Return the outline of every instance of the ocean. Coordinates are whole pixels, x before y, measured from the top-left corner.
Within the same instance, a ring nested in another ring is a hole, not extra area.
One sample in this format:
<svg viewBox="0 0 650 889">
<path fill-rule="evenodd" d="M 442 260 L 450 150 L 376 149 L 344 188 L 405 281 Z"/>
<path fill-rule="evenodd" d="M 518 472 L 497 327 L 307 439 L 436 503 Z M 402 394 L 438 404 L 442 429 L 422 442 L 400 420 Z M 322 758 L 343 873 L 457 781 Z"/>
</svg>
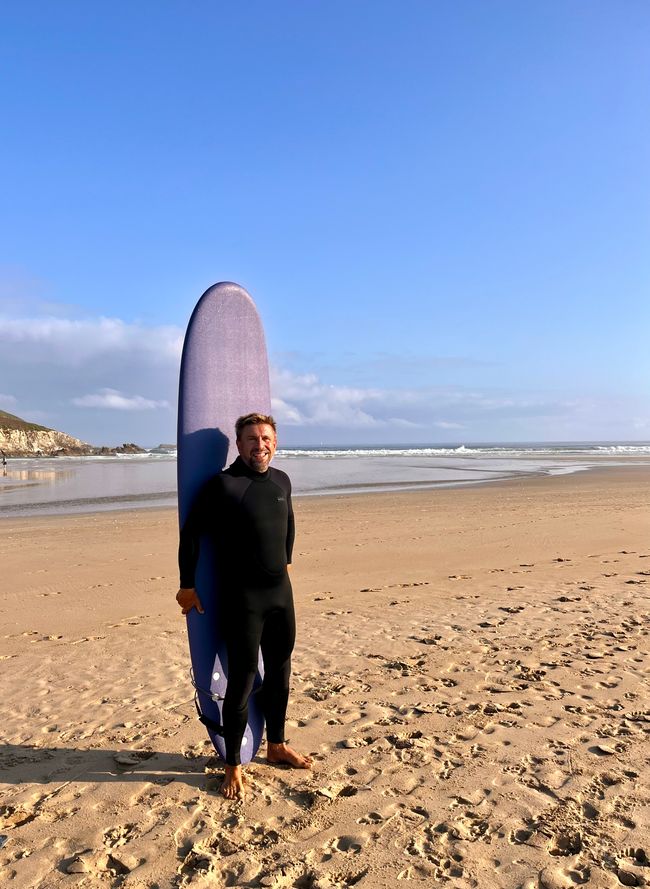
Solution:
<svg viewBox="0 0 650 889">
<path fill-rule="evenodd" d="M 279 449 L 273 464 L 290 474 L 295 496 L 340 495 L 378 491 L 391 491 L 463 486 L 533 475 L 540 476 L 587 471 L 594 466 L 646 464 L 650 461 L 650 442 L 615 443 L 580 443 L 547 443 L 361 447 L 320 447 Z M 176 454 L 171 451 L 102 457 L 10 458 L 5 472 L 0 475 L 0 517 L 94 512 L 120 509 L 176 505 Z"/>
</svg>

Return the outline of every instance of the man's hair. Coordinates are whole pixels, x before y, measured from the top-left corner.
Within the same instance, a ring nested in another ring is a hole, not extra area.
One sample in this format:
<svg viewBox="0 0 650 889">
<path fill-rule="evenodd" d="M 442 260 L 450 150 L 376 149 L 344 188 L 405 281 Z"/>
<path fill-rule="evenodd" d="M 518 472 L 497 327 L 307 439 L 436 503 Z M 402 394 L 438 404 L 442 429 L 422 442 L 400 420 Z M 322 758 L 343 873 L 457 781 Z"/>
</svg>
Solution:
<svg viewBox="0 0 650 889">
<path fill-rule="evenodd" d="M 246 426 L 253 425 L 263 424 L 271 426 L 277 435 L 277 429 L 276 422 L 272 416 L 259 413 L 251 413 L 238 418 L 235 425 L 236 435 L 238 441 L 241 437 L 241 433 Z"/>
</svg>

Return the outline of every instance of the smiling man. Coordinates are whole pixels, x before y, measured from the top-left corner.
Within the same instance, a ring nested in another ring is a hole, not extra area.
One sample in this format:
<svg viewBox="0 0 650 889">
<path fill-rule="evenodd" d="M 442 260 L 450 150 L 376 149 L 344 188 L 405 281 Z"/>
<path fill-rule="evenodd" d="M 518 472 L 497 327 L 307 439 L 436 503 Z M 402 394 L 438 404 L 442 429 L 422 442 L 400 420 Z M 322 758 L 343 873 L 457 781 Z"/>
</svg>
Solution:
<svg viewBox="0 0 650 889">
<path fill-rule="evenodd" d="M 285 473 L 269 466 L 277 448 L 276 424 L 272 416 L 254 413 L 238 418 L 236 425 L 236 441 L 239 455 L 232 465 L 207 482 L 200 492 L 181 533 L 179 551 L 180 585 L 176 598 L 185 615 L 194 607 L 202 614 L 203 608 L 194 587 L 194 575 L 198 558 L 201 533 L 207 530 L 216 547 L 222 608 L 219 619 L 223 622 L 228 653 L 228 682 L 223 708 L 223 731 L 226 748 L 226 766 L 222 792 L 229 800 L 243 795 L 243 777 L 240 759 L 240 748 L 248 717 L 248 702 L 256 675 L 260 648 L 264 663 L 264 681 L 259 693 L 266 722 L 268 762 L 310 769 L 313 760 L 289 748 L 284 735 L 291 668 L 291 655 L 295 640 L 295 620 L 292 589 L 288 572 L 294 540 L 294 526 L 290 480 Z"/>
</svg>

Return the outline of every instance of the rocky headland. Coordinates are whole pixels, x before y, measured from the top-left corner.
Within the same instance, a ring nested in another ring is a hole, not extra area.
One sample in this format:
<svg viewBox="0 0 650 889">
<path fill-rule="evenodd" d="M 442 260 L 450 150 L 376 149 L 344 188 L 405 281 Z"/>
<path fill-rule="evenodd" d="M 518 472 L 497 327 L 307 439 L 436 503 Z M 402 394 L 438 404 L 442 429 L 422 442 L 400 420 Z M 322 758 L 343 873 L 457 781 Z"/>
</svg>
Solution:
<svg viewBox="0 0 650 889">
<path fill-rule="evenodd" d="M 6 457 L 34 457 L 111 455 L 129 453 L 144 453 L 144 449 L 132 443 L 125 443 L 118 447 L 96 446 L 84 442 L 65 433 L 32 423 L 0 410 L 0 449 Z"/>
</svg>

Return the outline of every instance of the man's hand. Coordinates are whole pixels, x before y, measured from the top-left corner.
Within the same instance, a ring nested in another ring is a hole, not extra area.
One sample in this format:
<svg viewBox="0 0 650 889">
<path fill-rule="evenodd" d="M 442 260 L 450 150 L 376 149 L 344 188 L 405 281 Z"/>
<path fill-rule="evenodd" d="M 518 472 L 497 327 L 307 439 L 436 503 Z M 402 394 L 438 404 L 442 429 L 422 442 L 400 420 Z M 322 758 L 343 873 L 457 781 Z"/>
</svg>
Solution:
<svg viewBox="0 0 650 889">
<path fill-rule="evenodd" d="M 188 614 L 192 608 L 196 608 L 199 614 L 203 614 L 204 610 L 195 589 L 193 588 L 180 588 L 176 595 L 176 599 L 180 606 L 184 615 Z"/>
</svg>

